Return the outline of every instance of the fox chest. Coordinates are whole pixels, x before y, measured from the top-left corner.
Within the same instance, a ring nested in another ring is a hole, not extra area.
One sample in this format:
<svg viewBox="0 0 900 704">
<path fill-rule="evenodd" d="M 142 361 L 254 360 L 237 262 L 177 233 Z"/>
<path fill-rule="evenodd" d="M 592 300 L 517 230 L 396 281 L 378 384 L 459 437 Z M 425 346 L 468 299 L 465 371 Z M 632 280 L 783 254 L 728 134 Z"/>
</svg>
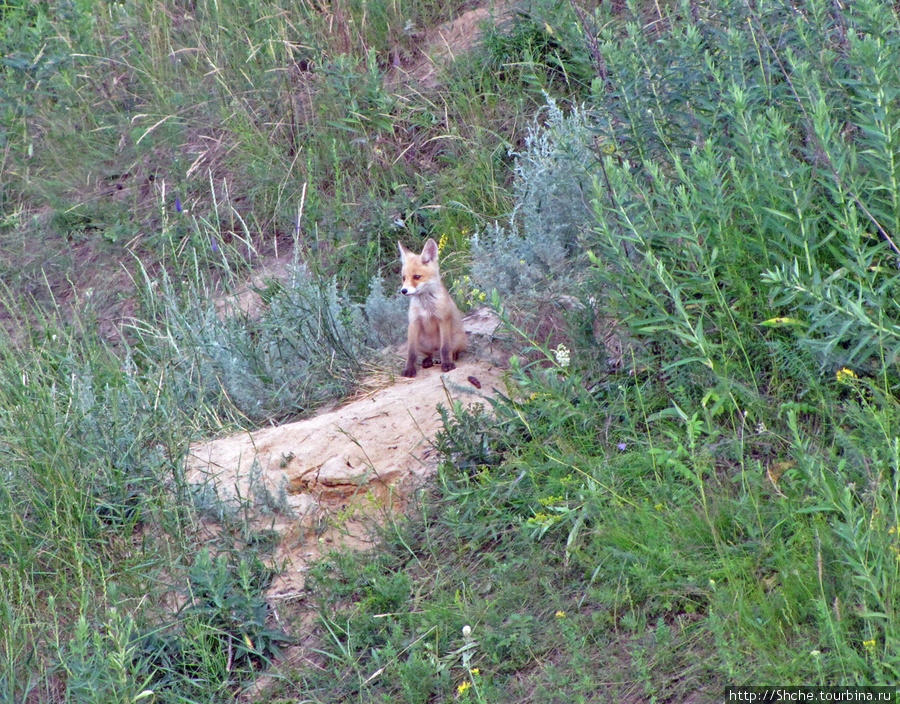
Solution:
<svg viewBox="0 0 900 704">
<path fill-rule="evenodd" d="M 441 319 L 436 310 L 430 307 L 421 305 L 418 300 L 412 300 L 409 311 L 409 323 L 418 339 L 419 347 L 424 351 L 428 349 L 437 350 L 440 345 L 440 329 Z"/>
</svg>

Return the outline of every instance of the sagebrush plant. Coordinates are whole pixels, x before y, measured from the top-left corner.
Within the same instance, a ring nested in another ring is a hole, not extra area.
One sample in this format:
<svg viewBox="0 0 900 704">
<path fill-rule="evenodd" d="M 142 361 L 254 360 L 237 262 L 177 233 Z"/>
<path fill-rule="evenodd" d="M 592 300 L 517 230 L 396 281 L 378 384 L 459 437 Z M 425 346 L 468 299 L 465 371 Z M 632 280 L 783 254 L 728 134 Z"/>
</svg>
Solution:
<svg viewBox="0 0 900 704">
<path fill-rule="evenodd" d="M 372 346 L 382 346 L 400 343 L 405 339 L 408 314 L 408 303 L 397 292 L 396 287 L 390 287 L 386 294 L 384 278 L 376 275 L 370 283 L 369 292 L 363 305 L 363 310 L 366 322 L 366 342 Z"/>
<path fill-rule="evenodd" d="M 256 318 L 222 298 L 219 302 L 201 276 L 178 287 L 167 274 L 154 280 L 144 271 L 149 320 L 134 326 L 146 364 L 155 365 L 170 359 L 170 382 L 179 389 L 186 408 L 202 409 L 210 406 L 224 418 L 230 409 L 246 419 L 258 420 L 304 414 L 326 401 L 340 397 L 351 388 L 365 358 L 363 314 L 331 281 L 314 274 L 295 260 L 285 281 L 273 279 L 254 292 L 262 297 L 263 309 Z"/>
<path fill-rule="evenodd" d="M 496 290 L 504 295 L 532 295 L 571 272 L 580 246 L 580 237 L 591 223 L 592 209 L 590 204 L 592 167 L 597 159 L 592 147 L 595 135 L 589 114 L 576 107 L 566 113 L 553 98 L 547 96 L 547 104 L 526 136 L 524 151 L 515 154 L 514 208 L 507 225 L 495 223 L 474 234 L 471 241 L 472 275 L 477 285 L 485 291 Z"/>
</svg>

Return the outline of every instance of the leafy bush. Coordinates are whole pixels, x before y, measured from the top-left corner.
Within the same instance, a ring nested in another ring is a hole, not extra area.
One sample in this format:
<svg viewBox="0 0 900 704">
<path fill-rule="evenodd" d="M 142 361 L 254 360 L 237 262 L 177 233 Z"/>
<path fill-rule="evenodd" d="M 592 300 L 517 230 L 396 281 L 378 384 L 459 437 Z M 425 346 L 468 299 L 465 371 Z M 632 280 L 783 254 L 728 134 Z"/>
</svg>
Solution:
<svg viewBox="0 0 900 704">
<path fill-rule="evenodd" d="M 740 663 L 728 653 L 736 644 L 722 639 L 718 653 L 732 677 L 793 672 L 801 681 L 817 670 L 822 681 L 884 683 L 897 677 L 893 621 L 894 527 L 873 518 L 898 509 L 893 489 L 898 346 L 897 249 L 894 234 L 900 196 L 893 154 L 898 105 L 884 98 L 899 91 L 897 17 L 883 3 L 859 3 L 839 14 L 822 2 L 794 5 L 721 2 L 689 21 L 666 23 L 663 39 L 632 25 L 624 38 L 611 28 L 598 36 L 610 80 L 594 83 L 590 128 L 607 153 L 587 167 L 595 216 L 581 240 L 590 251 L 593 266 L 586 298 L 628 327 L 638 342 L 629 380 L 586 379 L 584 391 L 531 376 L 520 385 L 538 386 L 521 410 L 551 467 L 591 467 L 580 478 L 583 489 L 550 512 L 534 507 L 537 537 L 562 528 L 570 548 L 583 541 L 585 551 L 598 549 L 598 575 L 615 555 L 629 564 L 632 599 L 643 582 L 650 612 L 653 592 L 689 589 L 690 575 L 678 575 L 666 551 L 680 552 L 675 536 L 660 543 L 659 523 L 643 506 L 645 502 L 691 533 L 696 549 L 707 549 L 717 595 L 702 597 L 711 629 L 726 620 L 720 593 L 740 615 L 732 637 L 752 645 L 753 663 Z M 537 435 L 535 428 L 554 428 L 553 419 L 587 420 L 598 398 L 631 419 L 635 434 L 621 443 L 623 453 L 640 439 L 651 459 L 648 479 L 621 484 L 631 473 L 623 466 L 612 476 L 586 459 L 602 449 L 584 434 Z M 778 577 L 777 600 L 762 610 L 735 551 L 749 550 Z M 642 541 L 627 548 L 607 517 L 609 491 L 630 514 L 627 531 L 648 531 Z M 770 655 L 800 647 L 807 655 L 788 666 Z M 779 625 L 783 637 L 757 632 L 752 618 Z M 686 580 L 681 587 L 653 583 L 657 573 Z M 834 612 L 835 604 L 859 604 L 854 616 Z M 552 471 L 540 476 L 551 492 Z M 817 561 L 801 558 L 811 549 Z"/>
<path fill-rule="evenodd" d="M 185 604 L 175 616 L 141 629 L 132 617 L 113 606 L 92 626 L 83 614 L 77 621 L 73 636 L 61 654 L 60 665 L 67 675 L 67 694 L 72 702 L 131 702 L 158 695 L 164 698 L 170 690 L 202 692 L 210 680 L 221 693 L 269 665 L 281 646 L 291 640 L 283 633 L 268 626 L 269 606 L 259 593 L 267 587 L 271 573 L 257 561 L 230 553 L 220 553 L 214 560 L 208 549 L 202 549 L 188 572 L 188 585 Z"/>
<path fill-rule="evenodd" d="M 846 364 L 891 364 L 897 350 L 896 305 L 887 294 L 896 281 L 897 248 L 890 234 L 897 216 L 892 152 L 891 109 L 880 97 L 900 80 L 892 67 L 899 44 L 881 28 L 897 20 L 882 4 L 862 2 L 837 18 L 817 3 L 787 18 L 775 3 L 754 12 L 741 4 L 722 3 L 724 13 L 703 23 L 674 25 L 663 43 L 636 34 L 627 48 L 606 37 L 608 67 L 617 77 L 610 95 L 597 95 L 598 104 L 609 116 L 600 134 L 618 149 L 597 170 L 598 237 L 591 244 L 598 255 L 597 279 L 609 281 L 613 300 L 624 306 L 634 327 L 666 348 L 681 347 L 678 357 L 705 365 L 720 379 L 732 380 L 728 393 L 761 392 L 761 377 L 787 377 L 784 358 L 792 359 L 794 349 L 816 350 L 816 363 L 832 371 Z M 712 64 L 698 48 L 712 43 L 720 60 Z"/>
</svg>

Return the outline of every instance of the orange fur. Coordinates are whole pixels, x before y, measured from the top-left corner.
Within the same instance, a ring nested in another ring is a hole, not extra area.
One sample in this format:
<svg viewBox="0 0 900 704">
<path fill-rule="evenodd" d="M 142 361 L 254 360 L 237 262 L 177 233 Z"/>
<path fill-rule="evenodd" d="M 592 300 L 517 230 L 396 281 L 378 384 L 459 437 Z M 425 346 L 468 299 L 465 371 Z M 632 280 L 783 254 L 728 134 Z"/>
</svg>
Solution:
<svg viewBox="0 0 900 704">
<path fill-rule="evenodd" d="M 462 317 L 460 312 L 441 281 L 438 263 L 438 247 L 435 241 L 429 237 L 420 255 L 411 252 L 398 242 L 402 264 L 402 280 L 401 293 L 410 297 L 407 355 L 407 360 L 402 375 L 408 377 L 416 377 L 416 365 L 419 355 L 425 355 L 422 363 L 423 369 L 433 365 L 432 355 L 439 354 L 442 371 L 447 372 L 455 368 L 454 361 L 467 346 L 467 338 L 462 326 Z"/>
</svg>

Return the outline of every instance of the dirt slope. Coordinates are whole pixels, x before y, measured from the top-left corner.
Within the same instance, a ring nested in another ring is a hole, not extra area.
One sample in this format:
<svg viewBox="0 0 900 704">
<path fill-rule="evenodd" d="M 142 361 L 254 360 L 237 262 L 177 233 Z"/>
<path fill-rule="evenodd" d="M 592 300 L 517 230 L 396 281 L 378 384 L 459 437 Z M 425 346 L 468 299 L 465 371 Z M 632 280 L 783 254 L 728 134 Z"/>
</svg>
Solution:
<svg viewBox="0 0 900 704">
<path fill-rule="evenodd" d="M 262 517 L 257 526 L 276 530 L 281 536 L 274 560 L 287 568 L 272 587 L 271 596 L 284 596 L 302 589 L 305 564 L 338 544 L 364 548 L 367 540 L 367 525 L 403 508 L 409 495 L 437 466 L 431 441 L 442 426 L 436 406 L 457 400 L 464 404 L 484 404 L 495 388 L 503 388 L 501 367 L 485 356 L 498 321 L 486 311 L 480 311 L 464 320 L 473 350 L 461 359 L 456 369 L 443 375 L 439 366 L 419 371 L 417 378 L 394 377 L 394 383 L 336 409 L 306 420 L 239 434 L 192 446 L 188 461 L 188 481 L 203 486 L 234 507 L 242 496 Z M 398 356 L 397 373 L 402 364 Z"/>
</svg>

